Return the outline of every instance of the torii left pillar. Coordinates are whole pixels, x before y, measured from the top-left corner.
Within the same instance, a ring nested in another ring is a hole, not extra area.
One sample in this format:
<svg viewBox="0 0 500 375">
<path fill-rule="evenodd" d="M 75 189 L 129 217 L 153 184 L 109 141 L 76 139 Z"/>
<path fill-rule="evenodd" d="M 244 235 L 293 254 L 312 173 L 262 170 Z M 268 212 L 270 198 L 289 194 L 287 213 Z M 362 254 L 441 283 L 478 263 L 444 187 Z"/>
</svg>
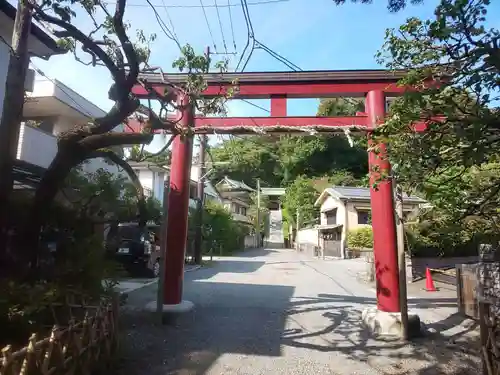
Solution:
<svg viewBox="0 0 500 375">
<path fill-rule="evenodd" d="M 177 102 L 178 108 L 178 123 L 181 127 L 185 135 L 177 135 L 173 142 L 172 151 L 170 179 L 170 191 L 168 199 L 167 234 L 164 262 L 163 308 L 163 312 L 182 312 L 190 309 L 194 306 L 191 302 L 182 300 L 185 255 L 185 251 L 187 243 L 190 181 L 190 172 L 192 161 L 194 117 L 194 108 L 188 95 L 180 94 Z"/>
</svg>

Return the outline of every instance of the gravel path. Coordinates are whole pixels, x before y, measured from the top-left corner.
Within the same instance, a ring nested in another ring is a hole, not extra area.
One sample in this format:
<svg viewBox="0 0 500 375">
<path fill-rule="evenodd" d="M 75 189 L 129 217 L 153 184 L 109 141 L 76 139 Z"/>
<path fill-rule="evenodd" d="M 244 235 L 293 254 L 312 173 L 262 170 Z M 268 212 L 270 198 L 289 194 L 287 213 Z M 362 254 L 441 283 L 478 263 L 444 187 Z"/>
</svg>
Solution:
<svg viewBox="0 0 500 375">
<path fill-rule="evenodd" d="M 350 263 L 340 260 L 325 261 L 308 259 L 291 250 L 254 250 L 237 257 L 218 259 L 209 266 L 185 275 L 184 297 L 195 303 L 195 309 L 168 325 L 158 325 L 153 315 L 142 311 L 142 307 L 156 297 L 156 286 L 149 286 L 129 295 L 128 306 L 122 314 L 123 341 L 121 366 L 117 369 L 119 374 L 127 375 L 276 374 L 361 374 L 365 375 L 378 374 L 477 374 L 479 363 L 469 336 L 469 345 L 460 345 L 462 333 L 444 336 L 440 333 L 430 335 L 411 344 L 389 341 L 373 340 L 366 335 L 360 324 L 362 309 L 375 303 L 373 291 L 366 285 L 359 283 L 348 269 Z M 439 309 L 441 301 L 433 298 L 432 303 L 420 299 L 411 301 L 421 311 Z M 437 325 L 446 323 L 446 319 L 438 318 Z"/>
</svg>

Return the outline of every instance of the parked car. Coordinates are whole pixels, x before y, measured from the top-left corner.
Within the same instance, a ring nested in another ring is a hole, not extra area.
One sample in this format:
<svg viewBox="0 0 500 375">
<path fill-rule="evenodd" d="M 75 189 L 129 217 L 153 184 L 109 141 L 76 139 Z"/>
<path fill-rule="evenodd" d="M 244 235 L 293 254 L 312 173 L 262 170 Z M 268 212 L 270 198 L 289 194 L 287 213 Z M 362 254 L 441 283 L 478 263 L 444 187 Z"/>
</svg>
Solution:
<svg viewBox="0 0 500 375">
<path fill-rule="evenodd" d="M 112 254 L 115 260 L 122 264 L 128 273 L 132 275 L 138 275 L 159 276 L 159 260 L 160 256 L 159 247 L 158 225 L 147 225 L 141 230 L 138 223 L 120 223 L 116 231 L 109 231 L 107 238 L 107 244 L 108 254 Z"/>
</svg>

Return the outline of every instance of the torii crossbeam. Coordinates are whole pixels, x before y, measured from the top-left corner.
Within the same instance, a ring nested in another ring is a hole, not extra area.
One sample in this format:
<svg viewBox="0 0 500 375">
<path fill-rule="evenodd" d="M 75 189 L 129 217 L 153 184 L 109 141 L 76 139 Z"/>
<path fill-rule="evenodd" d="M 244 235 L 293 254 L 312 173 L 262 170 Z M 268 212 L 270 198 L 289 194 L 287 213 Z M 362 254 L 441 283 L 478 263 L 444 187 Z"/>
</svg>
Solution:
<svg viewBox="0 0 500 375">
<path fill-rule="evenodd" d="M 398 85 L 398 81 L 405 76 L 406 71 L 368 70 L 269 72 L 206 74 L 204 78 L 208 85 L 202 96 L 211 97 L 223 94 L 237 82 L 234 99 L 271 99 L 270 117 L 194 117 L 192 106 L 185 105 L 181 117 L 181 126 L 193 128 L 196 133 L 253 134 L 257 132 L 276 133 L 339 133 L 347 129 L 357 131 L 369 131 L 377 126 L 386 116 L 386 98 L 403 94 L 406 88 Z M 167 231 L 167 250 L 165 261 L 164 303 L 168 305 L 181 304 L 184 255 L 186 246 L 189 193 L 189 179 L 192 155 L 192 136 L 176 137 L 173 144 L 170 182 L 169 209 Z M 376 189 L 370 188 L 377 286 L 377 305 L 379 310 L 387 312 L 400 312 L 396 236 L 392 181 L 383 181 Z M 287 117 L 287 98 L 319 98 L 323 97 L 365 97 L 365 112 L 352 117 Z M 140 75 L 139 79 L 146 82 L 162 94 L 167 83 L 182 86 L 187 79 L 186 74 L 173 74 L 150 73 Z M 385 156 L 385 146 L 379 154 L 369 153 L 370 181 L 378 179 L 377 173 L 388 173 L 391 167 Z M 143 98 L 150 98 L 150 93 L 139 83 L 133 90 L 134 95 Z M 341 238 L 345 244 L 345 232 Z"/>
</svg>

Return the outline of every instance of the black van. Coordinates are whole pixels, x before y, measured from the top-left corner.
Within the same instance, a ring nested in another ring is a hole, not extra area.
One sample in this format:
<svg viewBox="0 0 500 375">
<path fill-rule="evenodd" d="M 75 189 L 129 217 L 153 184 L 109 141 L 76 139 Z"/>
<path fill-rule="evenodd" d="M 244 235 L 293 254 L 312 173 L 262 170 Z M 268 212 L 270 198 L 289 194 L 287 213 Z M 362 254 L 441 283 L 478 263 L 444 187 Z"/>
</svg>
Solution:
<svg viewBox="0 0 500 375">
<path fill-rule="evenodd" d="M 155 234 L 157 225 L 147 225 L 141 230 L 137 223 L 120 223 L 117 229 L 109 231 L 107 238 L 107 244 L 108 254 L 112 255 L 118 262 L 122 264 L 127 272 L 132 275 L 153 276 L 153 270 L 151 266 L 151 261 L 155 251 L 157 239 Z"/>
</svg>

